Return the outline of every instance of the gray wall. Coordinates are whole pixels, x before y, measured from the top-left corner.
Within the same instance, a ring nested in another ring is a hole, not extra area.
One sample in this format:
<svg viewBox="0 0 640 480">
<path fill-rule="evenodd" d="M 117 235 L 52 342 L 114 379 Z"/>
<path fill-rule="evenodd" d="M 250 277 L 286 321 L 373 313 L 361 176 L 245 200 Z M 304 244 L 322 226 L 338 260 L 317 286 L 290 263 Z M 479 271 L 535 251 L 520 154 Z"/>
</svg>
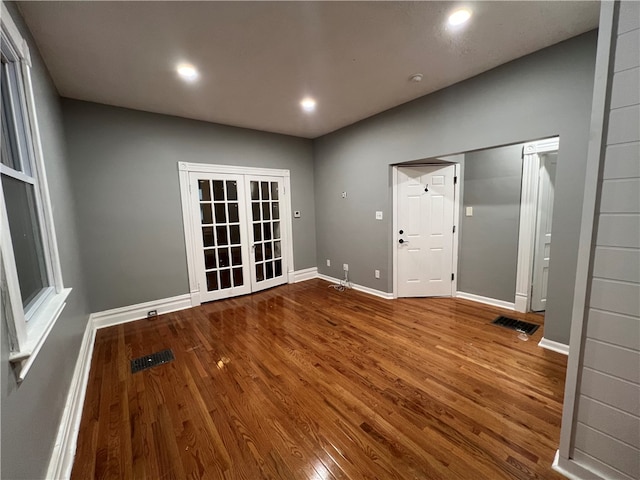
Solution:
<svg viewBox="0 0 640 480">
<path fill-rule="evenodd" d="M 72 172 L 73 192 L 76 200 L 82 259 L 86 270 L 91 311 L 95 312 L 189 293 L 177 165 L 177 161 L 290 169 L 292 209 L 301 211 L 303 217 L 293 220 L 294 265 L 296 270 L 315 266 L 315 219 L 312 142 L 308 140 L 162 115 L 64 99 L 63 108 L 67 145 Z"/>
<path fill-rule="evenodd" d="M 591 32 L 530 55 L 448 88 L 426 96 L 315 140 L 315 170 L 318 264 L 321 273 L 341 278 L 341 263 L 350 263 L 350 280 L 362 285 L 388 292 L 392 291 L 391 183 L 390 164 L 440 156 L 559 135 L 561 139 L 558 162 L 550 273 L 544 337 L 563 343 L 568 343 L 579 234 L 595 60 L 596 32 Z M 375 221 L 375 210 L 384 211 L 384 221 Z M 381 269 L 381 279 L 376 280 L 373 275 L 374 268 Z M 324 265 L 327 258 L 333 260 L 331 269 Z M 341 191 L 348 191 L 347 199 L 341 199 Z"/>
<path fill-rule="evenodd" d="M 593 252 L 585 336 L 583 346 L 572 457 L 582 465 L 609 478 L 628 479 L 640 478 L 640 303 L 640 2 L 623 1 L 620 7 L 618 28 L 612 74 L 609 79 L 610 105 L 608 129 L 600 185 L 601 192 L 596 216 L 595 247 Z"/>
<path fill-rule="evenodd" d="M 86 326 L 89 311 L 84 292 L 84 280 L 78 256 L 78 241 L 76 231 L 76 219 L 69 181 L 69 171 L 66 159 L 59 99 L 33 41 L 13 4 L 7 4 L 14 20 L 24 37 L 28 39 L 33 63 L 32 78 L 39 124 L 50 191 L 64 282 L 66 287 L 73 287 L 66 306 L 26 378 L 19 386 L 16 382 L 14 374 L 7 360 L 8 347 L 5 323 L 2 321 L 1 358 L 1 387 L 0 394 L 2 433 L 1 444 L 2 479 L 35 479 L 44 477 L 53 447 L 84 330 Z"/>
<path fill-rule="evenodd" d="M 515 298 L 521 185 L 522 181 L 522 144 L 467 153 L 465 159 L 463 181 L 463 208 L 460 224 L 458 278 L 458 291 L 470 293 L 513 303 Z M 473 216 L 467 218 L 463 209 L 468 206 L 473 207 Z"/>
</svg>

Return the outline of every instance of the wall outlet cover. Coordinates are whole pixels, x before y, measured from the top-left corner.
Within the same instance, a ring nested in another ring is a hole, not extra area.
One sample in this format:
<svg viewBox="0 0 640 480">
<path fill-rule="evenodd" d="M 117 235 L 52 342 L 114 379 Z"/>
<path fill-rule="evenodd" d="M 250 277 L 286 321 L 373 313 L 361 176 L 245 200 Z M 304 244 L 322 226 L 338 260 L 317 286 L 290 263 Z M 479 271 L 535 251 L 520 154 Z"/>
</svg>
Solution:
<svg viewBox="0 0 640 480">
<path fill-rule="evenodd" d="M 349 265 L 345 263 L 344 265 L 343 263 L 343 271 L 347 271 L 349 270 L 348 266 Z"/>
<path fill-rule="evenodd" d="M 301 216 L 301 212 L 299 211 L 294 211 L 294 218 L 300 218 Z"/>
<path fill-rule="evenodd" d="M 375 270 L 374 275 L 376 279 L 379 279 L 380 277 L 380 272 L 379 270 Z"/>
<path fill-rule="evenodd" d="M 330 259 L 326 259 L 326 266 L 330 267 L 331 266 L 331 262 Z"/>
<path fill-rule="evenodd" d="M 376 211 L 376 212 L 375 216 L 376 220 L 382 220 L 383 218 L 383 212 L 381 211 Z"/>
</svg>

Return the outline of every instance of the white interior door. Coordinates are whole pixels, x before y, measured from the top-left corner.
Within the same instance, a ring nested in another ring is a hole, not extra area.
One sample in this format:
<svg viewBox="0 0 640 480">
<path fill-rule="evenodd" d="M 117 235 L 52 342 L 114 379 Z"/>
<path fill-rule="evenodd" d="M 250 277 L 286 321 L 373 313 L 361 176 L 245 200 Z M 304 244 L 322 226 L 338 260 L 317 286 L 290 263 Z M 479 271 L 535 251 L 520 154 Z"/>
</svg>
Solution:
<svg viewBox="0 0 640 480">
<path fill-rule="evenodd" d="M 557 159 L 557 152 L 540 154 L 540 174 L 538 186 L 539 190 L 538 195 L 533 271 L 531 306 L 531 311 L 545 311 L 546 305 L 550 251 L 552 218 L 554 199 L 554 188 Z"/>
<path fill-rule="evenodd" d="M 287 279 L 287 264 L 284 245 L 285 231 L 282 216 L 285 210 L 283 206 L 283 179 L 279 177 L 255 176 L 245 176 L 246 188 L 250 198 L 247 202 L 247 216 L 250 220 L 249 234 L 251 249 L 250 261 L 251 275 L 251 290 L 254 292 L 286 283 Z"/>
<path fill-rule="evenodd" d="M 200 293 L 201 302 L 231 297 L 251 292 L 249 245 L 246 225 L 245 194 L 245 183 L 242 175 L 203 173 L 190 173 L 190 185 L 195 244 L 195 262 Z"/>
<path fill-rule="evenodd" d="M 453 250 L 454 201 L 454 187 L 455 165 L 433 166 L 398 167 L 397 203 L 398 229 L 395 236 L 397 252 L 397 280 L 399 297 L 452 296 Z"/>
</svg>

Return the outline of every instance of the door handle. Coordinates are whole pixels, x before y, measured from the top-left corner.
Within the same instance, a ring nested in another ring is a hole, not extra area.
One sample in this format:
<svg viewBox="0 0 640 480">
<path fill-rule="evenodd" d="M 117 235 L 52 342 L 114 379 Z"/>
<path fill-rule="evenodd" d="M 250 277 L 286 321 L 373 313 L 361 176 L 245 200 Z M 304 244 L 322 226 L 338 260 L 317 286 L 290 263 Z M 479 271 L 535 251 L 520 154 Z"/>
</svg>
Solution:
<svg viewBox="0 0 640 480">
<path fill-rule="evenodd" d="M 409 242 L 402 239 L 399 239 L 399 242 L 400 244 L 409 243 Z"/>
</svg>

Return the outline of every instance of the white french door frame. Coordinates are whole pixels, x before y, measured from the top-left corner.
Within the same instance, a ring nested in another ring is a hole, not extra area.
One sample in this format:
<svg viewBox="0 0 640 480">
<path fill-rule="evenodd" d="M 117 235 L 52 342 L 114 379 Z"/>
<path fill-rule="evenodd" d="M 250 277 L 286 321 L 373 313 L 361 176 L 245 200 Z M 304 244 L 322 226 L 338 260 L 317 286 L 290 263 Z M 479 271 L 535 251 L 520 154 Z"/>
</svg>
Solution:
<svg viewBox="0 0 640 480">
<path fill-rule="evenodd" d="M 538 201 L 540 162 L 539 154 L 559 151 L 559 137 L 554 137 L 525 144 L 523 150 L 523 166 L 518 244 L 515 305 L 515 310 L 519 312 L 530 312 L 533 280 L 533 266 L 535 245 L 536 223 Z"/>
<path fill-rule="evenodd" d="M 398 208 L 399 204 L 398 197 L 398 168 L 405 168 L 431 166 L 454 166 L 455 176 L 457 180 L 454 184 L 454 216 L 453 223 L 455 230 L 453 235 L 452 266 L 452 271 L 454 275 L 454 279 L 452 282 L 452 296 L 457 290 L 457 284 L 458 274 L 457 270 L 458 262 L 458 247 L 459 217 L 461 170 L 459 163 L 438 163 L 434 164 L 424 163 L 425 164 L 395 165 L 392 166 L 392 213 L 393 211 L 391 241 L 392 249 L 393 289 L 392 293 L 394 299 L 398 298 L 398 253 L 397 249 L 398 235 Z"/>
<path fill-rule="evenodd" d="M 190 295 L 192 307 L 202 305 L 197 271 L 196 258 L 200 254 L 197 250 L 197 242 L 194 236 L 193 211 L 192 199 L 190 193 L 190 173 L 223 174 L 243 175 L 261 177 L 277 177 L 282 178 L 284 187 L 281 204 L 283 210 L 281 214 L 281 222 L 283 227 L 283 257 L 286 258 L 287 270 L 286 274 L 287 283 L 294 283 L 294 269 L 290 183 L 290 171 L 285 169 L 260 168 L 224 165 L 178 162 L 179 181 L 186 252 Z"/>
</svg>

